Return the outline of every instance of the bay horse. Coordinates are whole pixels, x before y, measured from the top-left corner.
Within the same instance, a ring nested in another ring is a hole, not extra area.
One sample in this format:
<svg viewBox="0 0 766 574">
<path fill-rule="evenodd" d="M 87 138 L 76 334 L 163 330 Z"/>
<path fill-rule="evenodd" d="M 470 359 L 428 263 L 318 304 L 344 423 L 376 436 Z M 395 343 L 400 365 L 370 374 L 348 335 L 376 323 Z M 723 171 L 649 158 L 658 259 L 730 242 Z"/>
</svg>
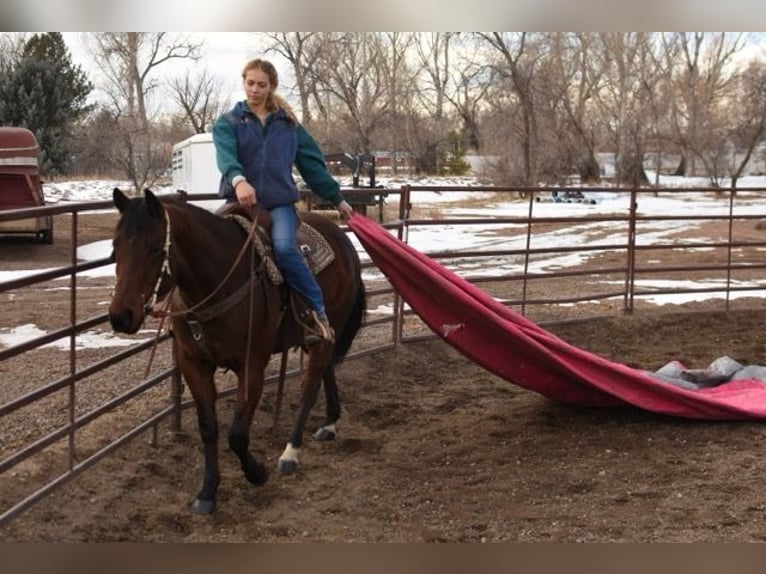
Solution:
<svg viewBox="0 0 766 574">
<path fill-rule="evenodd" d="M 113 189 L 113 202 L 120 214 L 113 238 L 113 257 L 116 265 L 114 290 L 108 313 L 111 326 L 116 332 L 135 333 L 143 324 L 154 298 L 170 290 L 168 315 L 177 350 L 177 363 L 194 399 L 204 454 L 203 484 L 191 508 L 194 513 L 207 514 L 214 512 L 220 477 L 218 458 L 218 424 L 215 404 L 217 395 L 214 377 L 217 367 L 231 370 L 237 377 L 236 406 L 228 436 L 229 448 L 237 455 L 247 481 L 262 486 L 268 479 L 267 467 L 249 452 L 249 432 L 264 384 L 264 372 L 272 355 L 303 345 L 303 327 L 286 305 L 285 288 L 266 277 L 264 260 L 253 247 L 251 234 L 231 218 L 226 218 L 172 196 L 160 198 L 147 189 L 142 197 L 130 198 L 117 188 Z M 336 340 L 310 347 L 299 409 L 286 446 L 276 466 L 284 475 L 296 472 L 306 421 L 323 383 L 326 402 L 326 419 L 314 436 L 320 440 L 333 440 L 341 411 L 334 369 L 347 353 L 361 325 L 366 308 L 366 297 L 358 254 L 343 230 L 323 215 L 308 212 L 299 217 L 322 235 L 334 254 L 334 259 L 317 275 Z"/>
</svg>

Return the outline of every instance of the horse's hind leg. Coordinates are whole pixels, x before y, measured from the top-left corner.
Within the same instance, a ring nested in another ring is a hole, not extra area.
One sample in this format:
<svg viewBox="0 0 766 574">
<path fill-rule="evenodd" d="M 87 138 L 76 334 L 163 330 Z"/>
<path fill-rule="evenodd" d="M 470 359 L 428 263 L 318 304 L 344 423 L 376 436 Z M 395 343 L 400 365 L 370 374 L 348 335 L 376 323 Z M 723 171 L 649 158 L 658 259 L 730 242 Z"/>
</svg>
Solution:
<svg viewBox="0 0 766 574">
<path fill-rule="evenodd" d="M 298 457 L 303 441 L 303 434 L 310 411 L 317 399 L 318 391 L 322 381 L 322 368 L 317 366 L 317 362 L 314 356 L 310 356 L 307 372 L 303 382 L 299 414 L 292 428 L 290 439 L 278 461 L 278 469 L 283 474 L 291 474 L 297 471 L 298 465 Z M 318 348 L 311 352 L 316 354 Z"/>
<path fill-rule="evenodd" d="M 229 447 L 238 457 L 244 474 L 248 481 L 256 486 L 260 486 L 266 483 L 268 479 L 268 469 L 254 458 L 249 449 L 249 433 L 255 410 L 259 402 L 263 386 L 263 377 L 262 372 L 259 376 L 251 376 L 251 382 L 240 380 L 237 396 L 237 405 L 228 436 Z M 245 384 L 248 390 L 245 397 Z"/>
<path fill-rule="evenodd" d="M 323 384 L 325 393 L 326 411 L 326 417 L 324 423 L 313 435 L 315 439 L 322 441 L 334 440 L 336 436 L 336 430 L 335 423 L 339 420 L 341 410 L 335 374 L 335 369 L 332 364 L 327 367 L 323 376 Z"/>
</svg>

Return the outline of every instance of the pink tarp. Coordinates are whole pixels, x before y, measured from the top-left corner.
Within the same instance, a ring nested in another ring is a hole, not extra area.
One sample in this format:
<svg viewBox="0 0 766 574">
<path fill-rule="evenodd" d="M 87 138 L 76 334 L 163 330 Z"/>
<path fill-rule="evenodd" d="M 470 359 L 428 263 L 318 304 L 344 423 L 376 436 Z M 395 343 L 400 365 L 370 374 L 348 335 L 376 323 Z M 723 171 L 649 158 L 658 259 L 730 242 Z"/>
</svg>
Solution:
<svg viewBox="0 0 766 574">
<path fill-rule="evenodd" d="M 467 358 L 502 378 L 519 386 L 539 393 L 553 400 L 574 405 L 610 407 L 629 404 L 657 413 L 695 419 L 744 420 L 766 418 L 766 384 L 758 380 L 738 380 L 699 390 L 684 389 L 656 379 L 644 372 L 606 359 L 569 344 L 511 309 L 499 303 L 486 293 L 413 248 L 403 243 L 371 219 L 355 213 L 348 223 L 370 256 L 401 296 L 428 326 Z"/>
</svg>

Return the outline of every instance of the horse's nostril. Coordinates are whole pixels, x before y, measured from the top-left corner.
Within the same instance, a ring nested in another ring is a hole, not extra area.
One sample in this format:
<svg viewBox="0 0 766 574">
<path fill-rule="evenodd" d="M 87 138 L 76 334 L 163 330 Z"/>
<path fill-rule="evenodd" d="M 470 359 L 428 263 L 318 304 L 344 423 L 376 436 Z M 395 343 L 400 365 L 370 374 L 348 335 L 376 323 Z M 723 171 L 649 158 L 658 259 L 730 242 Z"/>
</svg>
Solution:
<svg viewBox="0 0 766 574">
<path fill-rule="evenodd" d="M 113 330 L 117 332 L 123 332 L 128 333 L 132 328 L 132 313 L 130 309 L 127 309 L 119 313 L 109 313 L 109 320 Z"/>
</svg>

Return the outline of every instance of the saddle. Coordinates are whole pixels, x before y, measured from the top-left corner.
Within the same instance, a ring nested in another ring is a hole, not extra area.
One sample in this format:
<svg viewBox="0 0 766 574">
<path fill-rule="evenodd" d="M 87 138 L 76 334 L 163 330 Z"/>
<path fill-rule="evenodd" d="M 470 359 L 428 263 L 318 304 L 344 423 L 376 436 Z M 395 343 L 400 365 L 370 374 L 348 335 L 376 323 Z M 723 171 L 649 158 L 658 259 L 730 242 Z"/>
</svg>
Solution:
<svg viewBox="0 0 766 574">
<path fill-rule="evenodd" d="M 262 208 L 257 205 L 250 209 L 245 208 L 236 203 L 226 203 L 217 210 L 216 214 L 231 219 L 240 225 L 245 233 L 249 236 L 254 224 L 259 227 L 252 236 L 256 251 L 263 260 L 270 280 L 276 285 L 281 284 L 284 280 L 281 272 L 276 265 L 273 258 L 270 238 L 271 220 L 268 210 Z M 334 260 L 335 254 L 323 235 L 310 225 L 302 220 L 299 212 L 296 239 L 298 248 L 312 273 L 316 275 L 329 265 Z"/>
<path fill-rule="evenodd" d="M 268 211 L 257 206 L 249 210 L 237 204 L 226 204 L 215 213 L 230 218 L 241 226 L 248 237 L 252 237 L 254 247 L 264 263 L 266 275 L 273 284 L 280 285 L 284 283 L 284 278 L 273 259 L 270 236 L 271 219 Z M 315 276 L 334 260 L 335 254 L 323 235 L 310 225 L 304 222 L 298 213 L 298 226 L 296 232 L 296 243 L 309 268 Z M 282 289 L 288 300 L 284 302 L 285 308 L 291 308 L 296 321 L 303 327 L 304 333 L 303 347 L 307 349 L 316 345 L 324 339 L 322 328 L 315 314 L 301 297 L 292 289 Z M 257 226 L 252 234 L 254 224 Z"/>
</svg>

